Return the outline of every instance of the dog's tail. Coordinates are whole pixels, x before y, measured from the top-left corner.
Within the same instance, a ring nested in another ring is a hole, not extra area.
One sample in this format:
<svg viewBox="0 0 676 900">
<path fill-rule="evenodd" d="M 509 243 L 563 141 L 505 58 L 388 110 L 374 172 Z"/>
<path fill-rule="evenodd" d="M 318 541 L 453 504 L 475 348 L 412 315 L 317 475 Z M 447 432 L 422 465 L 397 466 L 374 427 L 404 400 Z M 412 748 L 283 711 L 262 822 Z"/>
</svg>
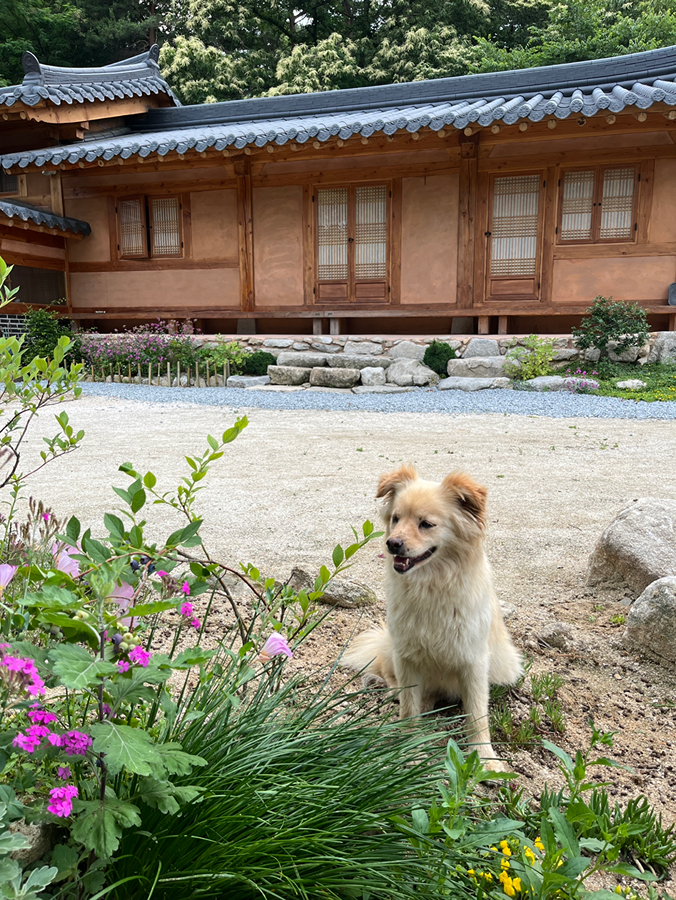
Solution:
<svg viewBox="0 0 676 900">
<path fill-rule="evenodd" d="M 357 636 L 342 656 L 341 665 L 362 672 L 365 678 L 370 679 L 374 677 L 380 679 L 391 688 L 396 687 L 396 682 L 392 657 L 392 643 L 390 634 L 385 626 L 381 625 Z"/>
</svg>

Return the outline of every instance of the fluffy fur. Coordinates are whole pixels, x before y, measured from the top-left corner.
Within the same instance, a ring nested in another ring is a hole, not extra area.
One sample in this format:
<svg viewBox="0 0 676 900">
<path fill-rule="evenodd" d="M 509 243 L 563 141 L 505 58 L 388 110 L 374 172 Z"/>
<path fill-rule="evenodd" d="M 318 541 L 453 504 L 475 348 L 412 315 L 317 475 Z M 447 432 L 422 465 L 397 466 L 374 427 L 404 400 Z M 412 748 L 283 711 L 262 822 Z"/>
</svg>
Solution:
<svg viewBox="0 0 676 900">
<path fill-rule="evenodd" d="M 512 684 L 522 673 L 520 656 L 509 637 L 493 587 L 491 573 L 484 547 L 487 490 L 462 473 L 452 473 L 439 483 L 421 480 L 413 467 L 405 466 L 381 478 L 376 496 L 384 499 L 383 515 L 389 557 L 386 570 L 387 625 L 359 635 L 346 652 L 343 663 L 363 672 L 366 680 L 381 679 L 388 687 L 399 690 L 401 719 L 429 711 L 438 697 L 461 697 L 466 716 L 468 737 L 488 767 L 499 770 L 503 769 L 491 746 L 488 721 L 489 683 Z"/>
</svg>

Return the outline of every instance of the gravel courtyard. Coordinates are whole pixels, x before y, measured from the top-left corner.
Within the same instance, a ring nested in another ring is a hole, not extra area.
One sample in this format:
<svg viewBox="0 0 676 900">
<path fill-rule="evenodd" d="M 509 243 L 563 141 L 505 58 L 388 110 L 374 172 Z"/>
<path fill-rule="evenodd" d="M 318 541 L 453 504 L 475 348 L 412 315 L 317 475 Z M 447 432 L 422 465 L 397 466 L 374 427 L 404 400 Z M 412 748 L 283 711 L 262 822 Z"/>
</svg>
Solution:
<svg viewBox="0 0 676 900">
<path fill-rule="evenodd" d="M 587 746 L 589 717 L 602 729 L 618 731 L 614 756 L 631 769 L 612 776 L 618 798 L 646 794 L 670 823 L 676 819 L 676 804 L 672 789 L 676 772 L 676 689 L 673 674 L 625 653 L 619 642 L 623 628 L 610 622 L 611 617 L 627 611 L 617 595 L 592 596 L 583 585 L 587 560 L 602 529 L 627 502 L 645 495 L 676 499 L 676 484 L 670 476 L 670 462 L 676 455 L 676 428 L 672 420 L 600 418 L 550 418 L 531 415 L 432 413 L 246 408 L 252 394 L 241 391 L 241 408 L 176 401 L 146 402 L 111 396 L 88 394 L 66 406 L 73 425 L 86 431 L 84 446 L 69 458 L 54 463 L 31 478 L 30 493 L 48 503 L 61 518 L 74 513 L 97 533 L 103 513 L 119 505 L 110 485 L 126 486 L 128 479 L 116 470 L 126 460 L 140 470 L 152 469 L 162 489 L 170 489 L 187 470 L 183 455 L 202 451 L 207 433 L 219 434 L 243 413 L 251 423 L 210 473 L 199 503 L 205 519 L 203 534 L 213 553 L 224 561 L 252 561 L 263 571 L 284 578 L 296 564 L 313 571 L 329 560 L 334 544 L 350 542 L 350 526 L 378 516 L 374 493 L 379 475 L 403 462 L 414 462 L 424 477 L 439 479 L 455 468 L 465 469 L 489 488 L 488 548 L 500 600 L 514 607 L 507 620 L 519 646 L 534 659 L 533 672 L 556 671 L 565 679 L 560 694 L 567 722 L 566 734 L 555 739 L 570 751 Z M 351 576 L 372 585 L 380 597 L 379 610 L 335 610 L 298 654 L 293 664 L 302 668 L 334 659 L 354 629 L 360 630 L 383 614 L 382 546 L 373 544 L 357 557 Z M 551 757 L 539 749 L 513 753 L 511 762 L 535 789 L 551 771 Z M 537 634 L 553 621 L 572 623 L 574 641 L 566 652 L 543 646 Z M 165 508 L 149 508 L 148 520 L 160 526 L 158 537 L 172 525 Z M 39 446 L 38 429 L 53 430 L 48 413 L 30 439 L 30 454 Z M 515 698 L 514 714 L 528 716 L 527 698 Z"/>
</svg>

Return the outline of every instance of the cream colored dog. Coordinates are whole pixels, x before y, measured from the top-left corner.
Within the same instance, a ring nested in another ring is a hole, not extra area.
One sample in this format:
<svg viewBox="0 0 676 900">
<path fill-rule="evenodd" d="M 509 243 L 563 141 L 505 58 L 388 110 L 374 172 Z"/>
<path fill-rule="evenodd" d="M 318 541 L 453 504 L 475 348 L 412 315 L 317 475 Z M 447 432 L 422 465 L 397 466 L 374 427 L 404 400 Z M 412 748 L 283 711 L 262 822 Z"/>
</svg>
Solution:
<svg viewBox="0 0 676 900">
<path fill-rule="evenodd" d="M 387 627 L 360 634 L 344 656 L 344 664 L 381 679 L 391 688 L 399 688 L 400 716 L 405 719 L 431 710 L 437 697 L 461 697 L 467 720 L 468 737 L 489 769 L 504 770 L 491 745 L 488 720 L 489 683 L 512 684 L 522 673 L 520 656 L 509 637 L 493 587 L 490 567 L 484 549 L 486 490 L 463 473 L 451 473 L 441 484 L 422 480 L 413 467 L 405 466 L 381 478 L 376 497 L 386 499 L 382 513 L 386 526 L 386 544 L 390 557 L 386 569 Z"/>
</svg>

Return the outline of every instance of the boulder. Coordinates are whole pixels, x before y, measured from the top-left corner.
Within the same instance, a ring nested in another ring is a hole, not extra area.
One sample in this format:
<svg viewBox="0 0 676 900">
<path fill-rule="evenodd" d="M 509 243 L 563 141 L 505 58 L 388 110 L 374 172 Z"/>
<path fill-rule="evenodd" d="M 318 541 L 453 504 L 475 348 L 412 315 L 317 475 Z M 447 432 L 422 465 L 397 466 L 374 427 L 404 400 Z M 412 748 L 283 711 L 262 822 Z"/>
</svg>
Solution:
<svg viewBox="0 0 676 900">
<path fill-rule="evenodd" d="M 574 348 L 565 348 L 555 349 L 552 356 L 552 362 L 561 362 L 568 361 L 577 357 L 578 355 L 578 350 Z"/>
<path fill-rule="evenodd" d="M 492 339 L 482 338 L 472 338 L 469 342 L 463 354 L 463 359 L 482 357 L 496 357 L 500 356 L 500 350 L 498 341 Z"/>
<path fill-rule="evenodd" d="M 418 390 L 418 387 L 408 386 L 398 386 L 391 384 L 387 384 L 383 385 L 375 385 L 371 386 L 365 385 L 360 385 L 352 388 L 352 392 L 356 394 L 396 394 L 408 392 L 414 392 Z"/>
<path fill-rule="evenodd" d="M 539 376 L 525 381 L 522 383 L 531 389 L 539 392 L 556 391 L 566 390 L 565 378 L 558 376 Z"/>
<path fill-rule="evenodd" d="M 293 342 L 292 349 L 296 351 L 306 351 L 310 350 L 310 344 L 303 342 Z"/>
<path fill-rule="evenodd" d="M 450 377 L 465 378 L 493 378 L 504 377 L 505 358 L 498 355 L 492 356 L 479 356 L 467 358 L 464 356 L 460 359 L 452 359 L 448 361 L 447 372 Z"/>
<path fill-rule="evenodd" d="M 277 358 L 277 366 L 287 366 L 309 368 L 313 368 L 326 365 L 328 357 L 326 353 L 287 351 L 282 351 Z"/>
<path fill-rule="evenodd" d="M 425 347 L 408 340 L 404 340 L 395 345 L 389 352 L 389 357 L 394 360 L 399 359 L 412 359 L 422 361 L 425 354 Z"/>
<path fill-rule="evenodd" d="M 309 381 L 310 377 L 311 369 L 285 365 L 267 366 L 271 385 L 282 385 L 287 386 L 300 385 Z"/>
<path fill-rule="evenodd" d="M 227 383 L 227 388 L 243 388 L 260 386 L 268 384 L 271 382 L 270 375 L 257 376 L 233 375 L 228 378 Z"/>
<path fill-rule="evenodd" d="M 263 347 L 267 348 L 288 349 L 292 347 L 293 342 L 291 339 L 275 338 L 271 338 L 263 341 Z"/>
<path fill-rule="evenodd" d="M 348 608 L 354 608 L 373 605 L 378 601 L 377 594 L 368 586 L 359 582 L 337 577 L 327 584 L 324 595 L 317 601 L 323 604 Z M 287 583 L 296 591 L 304 590 L 308 592 L 314 591 L 314 579 L 305 571 L 299 568 L 294 568 Z"/>
<path fill-rule="evenodd" d="M 332 338 L 328 337 L 319 337 L 313 339 L 311 345 L 312 349 L 318 352 L 330 354 L 341 352 L 342 348 L 339 344 L 333 343 Z"/>
<path fill-rule="evenodd" d="M 416 359 L 403 359 L 395 360 L 387 370 L 386 377 L 388 383 L 400 386 L 423 386 L 437 381 L 438 377 L 434 371 L 421 363 Z"/>
<path fill-rule="evenodd" d="M 491 378 L 479 378 L 449 377 L 440 381 L 437 385 L 438 390 L 460 390 L 468 392 L 490 389 L 511 389 L 513 386 L 511 380 L 505 377 Z"/>
<path fill-rule="evenodd" d="M 644 654 L 663 663 L 676 665 L 676 576 L 667 576 L 652 582 L 641 594 L 632 605 L 627 618 L 626 629 L 623 636 L 623 642 L 627 647 L 639 650 Z"/>
<path fill-rule="evenodd" d="M 639 379 L 629 379 L 624 381 L 620 381 L 616 383 L 617 388 L 628 390 L 639 390 L 643 389 L 647 386 L 646 382 Z"/>
<path fill-rule="evenodd" d="M 668 331 L 666 332 L 658 332 L 656 338 L 648 356 L 648 363 L 659 363 L 676 364 L 676 332 Z"/>
<path fill-rule="evenodd" d="M 618 362 L 635 363 L 638 359 L 639 355 L 641 351 L 641 347 L 635 346 L 627 348 L 619 352 L 615 352 L 619 342 L 614 341 L 610 341 L 608 345 L 608 356 L 611 361 Z"/>
<path fill-rule="evenodd" d="M 381 343 L 377 343 L 372 341 L 347 341 L 344 348 L 344 353 L 348 355 L 361 356 L 377 356 L 382 354 L 383 350 Z"/>
<path fill-rule="evenodd" d="M 354 368 L 361 369 L 375 366 L 385 368 L 390 367 L 392 360 L 386 356 L 350 356 L 342 354 L 341 355 L 328 357 L 328 365 L 332 367 L 345 368 Z"/>
<path fill-rule="evenodd" d="M 356 369 L 340 368 L 319 367 L 311 369 L 310 380 L 311 386 L 335 388 L 351 388 L 359 382 L 360 378 L 360 370 Z"/>
<path fill-rule="evenodd" d="M 666 576 L 676 576 L 676 501 L 648 497 L 636 500 L 622 510 L 604 530 L 590 558 L 586 584 L 593 586 L 608 584 L 626 584 L 638 595 L 651 583 Z"/>
<path fill-rule="evenodd" d="M 367 386 L 386 385 L 386 376 L 384 367 L 366 367 L 361 370 L 361 379 L 362 385 Z"/>
</svg>

